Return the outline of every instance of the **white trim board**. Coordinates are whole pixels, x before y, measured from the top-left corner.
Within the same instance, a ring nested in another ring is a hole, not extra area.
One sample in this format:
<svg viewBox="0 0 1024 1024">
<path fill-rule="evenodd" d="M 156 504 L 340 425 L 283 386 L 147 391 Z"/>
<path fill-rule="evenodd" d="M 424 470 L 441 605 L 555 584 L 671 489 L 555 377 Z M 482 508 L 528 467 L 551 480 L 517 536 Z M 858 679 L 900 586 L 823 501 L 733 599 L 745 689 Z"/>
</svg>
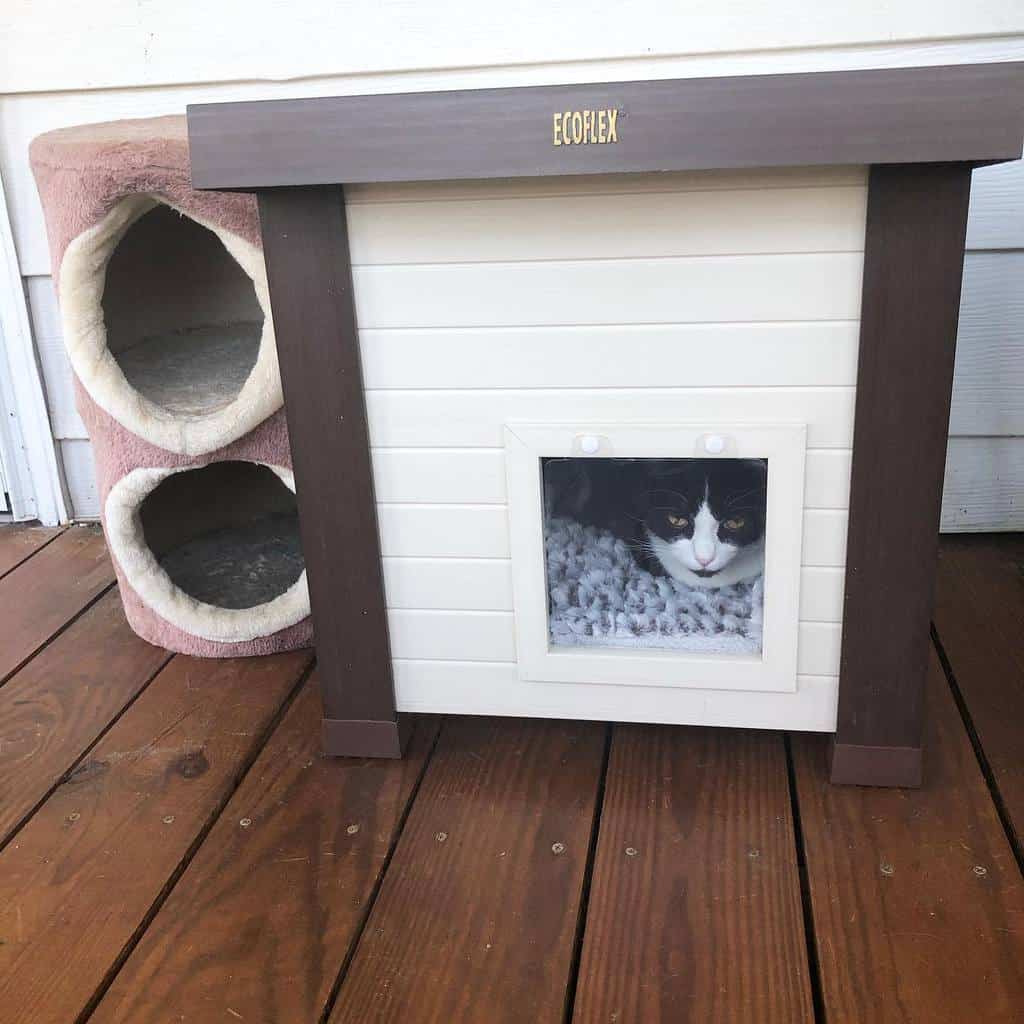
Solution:
<svg viewBox="0 0 1024 1024">
<path fill-rule="evenodd" d="M 3 181 L 0 176 L 0 418 L 0 449 L 14 519 L 38 519 L 46 526 L 67 521 L 67 513 L 41 379 L 35 356 L 23 284 L 9 218 Z"/>
<path fill-rule="evenodd" d="M 10 493 L 6 477 L 6 471 L 4 467 L 5 461 L 4 451 L 6 446 L 0 449 L 0 522 L 12 513 L 13 509 L 11 501 Z"/>
<path fill-rule="evenodd" d="M 521 716 L 524 700 L 528 700 L 531 717 L 572 718 L 585 708 L 588 719 L 601 720 L 835 732 L 838 680 L 836 676 L 798 676 L 796 692 L 777 693 L 656 687 L 617 687 L 600 684 L 561 683 L 556 685 L 521 681 L 514 663 L 499 663 L 403 659 L 393 659 L 397 710 L 420 713 L 446 713 Z"/>
</svg>

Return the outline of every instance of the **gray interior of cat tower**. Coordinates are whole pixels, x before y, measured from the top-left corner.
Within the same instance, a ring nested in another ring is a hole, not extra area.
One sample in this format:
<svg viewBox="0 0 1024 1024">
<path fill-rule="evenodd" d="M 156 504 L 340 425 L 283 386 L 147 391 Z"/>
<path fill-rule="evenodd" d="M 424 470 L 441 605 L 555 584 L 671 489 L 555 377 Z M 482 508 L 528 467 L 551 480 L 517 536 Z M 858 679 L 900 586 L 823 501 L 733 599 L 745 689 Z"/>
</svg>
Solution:
<svg viewBox="0 0 1024 1024">
<path fill-rule="evenodd" d="M 115 249 L 108 264 L 103 300 L 108 348 L 131 386 L 148 400 L 177 416 L 188 417 L 206 415 L 235 401 L 254 367 L 259 353 L 264 317 L 251 280 L 212 231 L 161 203 L 134 222 Z"/>
<path fill-rule="evenodd" d="M 175 586 L 194 599 L 220 608 L 243 609 L 262 605 L 285 593 L 298 579 L 303 570 L 295 494 L 270 468 L 250 462 L 228 461 L 176 473 L 163 479 L 140 504 L 140 516 L 145 542 Z"/>
</svg>

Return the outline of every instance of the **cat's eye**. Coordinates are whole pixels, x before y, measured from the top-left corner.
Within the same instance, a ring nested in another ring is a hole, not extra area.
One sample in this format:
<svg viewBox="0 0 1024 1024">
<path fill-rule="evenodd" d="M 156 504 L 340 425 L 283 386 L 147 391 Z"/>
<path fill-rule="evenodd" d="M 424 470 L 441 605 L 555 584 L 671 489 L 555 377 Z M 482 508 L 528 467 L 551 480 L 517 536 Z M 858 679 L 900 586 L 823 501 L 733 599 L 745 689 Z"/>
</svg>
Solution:
<svg viewBox="0 0 1024 1024">
<path fill-rule="evenodd" d="M 688 525 L 689 521 L 688 517 L 680 515 L 668 514 L 667 517 L 667 521 L 671 526 L 679 528 L 684 528 Z"/>
<path fill-rule="evenodd" d="M 741 517 L 736 517 L 725 521 L 724 525 L 727 530 L 737 530 L 743 527 L 745 523 L 745 519 Z"/>
</svg>

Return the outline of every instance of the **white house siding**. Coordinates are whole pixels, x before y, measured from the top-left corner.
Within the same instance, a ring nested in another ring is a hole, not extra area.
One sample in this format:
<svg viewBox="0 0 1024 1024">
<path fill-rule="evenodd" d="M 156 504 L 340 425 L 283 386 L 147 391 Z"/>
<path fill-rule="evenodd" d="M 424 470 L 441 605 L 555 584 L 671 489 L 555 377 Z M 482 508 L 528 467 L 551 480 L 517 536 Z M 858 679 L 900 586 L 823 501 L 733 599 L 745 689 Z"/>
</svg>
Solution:
<svg viewBox="0 0 1024 1024">
<path fill-rule="evenodd" d="M 573 388 L 601 388 L 632 409 L 639 391 L 650 415 L 673 415 L 678 397 L 663 381 L 685 381 L 690 395 L 718 413 L 742 393 L 744 404 L 783 386 L 811 424 L 808 500 L 834 503 L 848 436 L 856 353 L 852 221 L 828 223 L 829 202 L 853 208 L 863 189 L 862 170 L 771 175 L 774 205 L 759 202 L 757 174 L 593 181 L 582 183 L 455 184 L 352 191 L 354 256 L 378 486 L 386 507 L 414 517 L 439 504 L 494 511 L 504 498 L 495 453 L 503 409 L 570 414 Z M 539 5 L 534 18 L 521 5 L 499 26 L 489 5 L 334 4 L 303 7 L 268 2 L 238 5 L 138 5 L 124 0 L 80 11 L 47 1 L 13 5 L 0 81 L 0 161 L 51 414 L 73 512 L 84 519 L 98 514 L 88 443 L 74 408 L 53 294 L 41 215 L 27 163 L 27 143 L 40 132 L 69 124 L 183 111 L 187 102 L 577 81 L 763 73 L 1024 59 L 1024 9 L 1010 1 L 962 5 L 868 3 L 837 8 L 793 0 L 769 6 L 722 2 L 699 12 L 646 0 L 623 18 L 618 3 Z M 1012 164 L 975 172 L 943 519 L 943 529 L 1024 529 L 1024 171 Z M 661 359 L 629 365 L 629 382 L 620 379 L 615 357 L 627 320 L 630 333 Z M 728 343 L 731 392 L 720 392 L 713 361 L 693 358 L 695 351 L 713 351 Z M 488 587 L 466 588 L 503 603 L 508 589 L 495 571 Z M 388 594 L 423 592 L 391 569 Z M 841 515 L 827 504 L 812 507 L 813 514 Z"/>
</svg>

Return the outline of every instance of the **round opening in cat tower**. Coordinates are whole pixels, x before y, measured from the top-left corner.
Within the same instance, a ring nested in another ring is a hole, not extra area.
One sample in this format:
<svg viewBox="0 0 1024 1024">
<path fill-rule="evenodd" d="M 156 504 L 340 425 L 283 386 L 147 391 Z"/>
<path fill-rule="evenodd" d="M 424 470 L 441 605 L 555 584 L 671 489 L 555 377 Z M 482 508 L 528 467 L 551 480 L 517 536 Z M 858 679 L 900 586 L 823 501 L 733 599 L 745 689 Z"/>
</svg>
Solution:
<svg viewBox="0 0 1024 1024">
<path fill-rule="evenodd" d="M 162 448 L 183 454 L 204 454 L 235 441 L 280 408 L 282 400 L 262 253 L 247 241 L 214 225 L 203 225 L 153 197 L 142 194 L 122 200 L 100 223 L 71 242 L 62 261 L 60 285 L 68 354 L 83 385 L 97 403 L 131 431 Z"/>
<path fill-rule="evenodd" d="M 290 470 L 249 462 L 216 462 L 198 469 L 137 469 L 120 480 L 111 490 L 105 506 L 110 547 L 130 586 L 149 607 L 168 622 L 194 635 L 221 642 L 239 642 L 269 635 L 298 622 L 309 614 L 309 598 L 299 538 L 294 484 Z"/>
</svg>

